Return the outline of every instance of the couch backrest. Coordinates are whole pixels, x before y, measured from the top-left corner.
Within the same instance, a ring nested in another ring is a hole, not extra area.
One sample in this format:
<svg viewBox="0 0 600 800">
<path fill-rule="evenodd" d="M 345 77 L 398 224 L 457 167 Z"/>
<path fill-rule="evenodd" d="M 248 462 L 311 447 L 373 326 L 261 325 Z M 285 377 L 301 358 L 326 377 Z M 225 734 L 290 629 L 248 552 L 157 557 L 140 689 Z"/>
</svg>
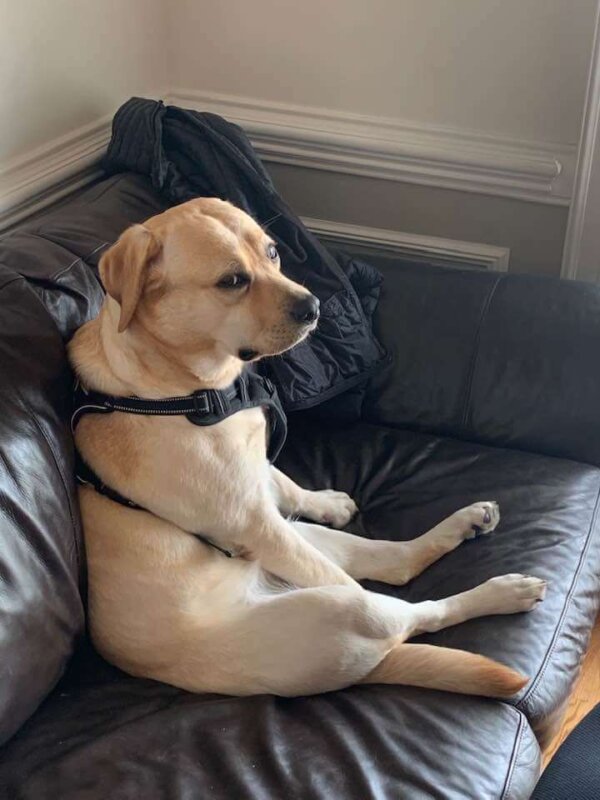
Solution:
<svg viewBox="0 0 600 800">
<path fill-rule="evenodd" d="M 69 427 L 73 379 L 65 354 L 65 342 L 76 329 L 97 312 L 104 295 L 95 270 L 102 251 L 128 226 L 163 209 L 146 179 L 121 175 L 87 191 L 83 196 L 0 239 L 0 743 L 12 735 L 56 684 L 84 626 L 84 553 L 73 474 L 73 446 Z"/>
<path fill-rule="evenodd" d="M 71 653 L 74 639 L 83 629 L 83 606 L 80 593 L 83 565 L 80 524 L 74 488 L 72 442 L 68 427 L 70 378 L 62 338 L 36 295 L 23 279 L 0 264 L 0 722 L 0 742 L 8 738 L 33 711 L 57 681 Z"/>
<path fill-rule="evenodd" d="M 141 176 L 126 174 L 104 180 L 62 206 L 20 227 L 0 240 L 0 262 L 27 279 L 52 317 L 66 341 L 82 323 L 96 315 L 103 298 L 103 291 L 97 276 L 97 266 L 103 252 L 130 225 L 144 220 L 168 207 L 152 189 L 149 180 Z"/>
<path fill-rule="evenodd" d="M 600 286 L 531 276 L 471 271 L 381 260 L 378 265 L 385 275 L 376 321 L 376 331 L 394 358 L 388 368 L 373 379 L 363 413 L 368 420 L 584 461 L 600 466 Z"/>
</svg>

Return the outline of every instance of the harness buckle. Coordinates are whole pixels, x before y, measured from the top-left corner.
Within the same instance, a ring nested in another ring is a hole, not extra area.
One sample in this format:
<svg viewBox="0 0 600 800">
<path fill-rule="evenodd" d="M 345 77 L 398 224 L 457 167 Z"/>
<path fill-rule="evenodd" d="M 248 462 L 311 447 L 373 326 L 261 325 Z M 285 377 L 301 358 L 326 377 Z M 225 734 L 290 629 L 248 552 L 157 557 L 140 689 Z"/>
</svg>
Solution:
<svg viewBox="0 0 600 800">
<path fill-rule="evenodd" d="M 192 393 L 193 402 L 195 413 L 204 414 L 210 413 L 211 408 L 207 390 L 199 390 Z"/>
<path fill-rule="evenodd" d="M 243 378 L 238 378 L 236 384 L 237 389 L 239 393 L 240 398 L 243 405 L 247 404 L 249 401 L 249 397 L 248 386 L 246 382 Z"/>
</svg>

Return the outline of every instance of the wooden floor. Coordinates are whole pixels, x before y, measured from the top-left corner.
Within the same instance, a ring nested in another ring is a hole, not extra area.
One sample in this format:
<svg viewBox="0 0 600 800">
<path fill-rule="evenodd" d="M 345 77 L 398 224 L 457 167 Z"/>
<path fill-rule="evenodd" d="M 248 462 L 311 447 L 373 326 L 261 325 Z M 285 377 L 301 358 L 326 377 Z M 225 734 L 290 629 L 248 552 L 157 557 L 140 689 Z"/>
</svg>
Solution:
<svg viewBox="0 0 600 800">
<path fill-rule="evenodd" d="M 570 699 L 561 727 L 554 738 L 544 752 L 543 759 L 543 766 L 547 765 L 561 743 L 571 731 L 592 708 L 600 702 L 600 616 L 593 630 L 590 646 L 583 663 L 581 674 Z"/>
</svg>

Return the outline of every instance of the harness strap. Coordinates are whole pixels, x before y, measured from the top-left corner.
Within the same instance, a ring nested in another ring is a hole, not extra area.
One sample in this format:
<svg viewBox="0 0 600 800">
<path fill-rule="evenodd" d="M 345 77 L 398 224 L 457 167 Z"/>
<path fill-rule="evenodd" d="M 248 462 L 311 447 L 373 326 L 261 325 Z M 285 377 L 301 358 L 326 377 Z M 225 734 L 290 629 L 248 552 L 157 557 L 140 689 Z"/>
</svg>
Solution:
<svg viewBox="0 0 600 800">
<path fill-rule="evenodd" d="M 113 501 L 132 509 L 147 511 L 144 507 L 125 497 L 111 487 L 105 484 L 83 459 L 77 451 L 76 453 L 76 479 L 79 484 L 90 486 L 98 492 Z M 229 550 L 221 546 L 202 534 L 194 532 L 189 532 L 196 538 L 218 550 L 229 558 L 234 557 L 234 554 Z"/>
<path fill-rule="evenodd" d="M 74 409 L 71 419 L 71 429 L 73 433 L 82 416 L 87 413 L 110 413 L 115 411 L 150 416 L 184 416 L 195 425 L 209 426 L 245 409 L 261 406 L 268 410 L 270 429 L 267 454 L 270 461 L 274 462 L 284 444 L 287 434 L 287 421 L 275 388 L 269 379 L 254 373 L 244 373 L 229 386 L 221 390 L 208 389 L 198 391 L 186 396 L 157 399 L 115 396 L 87 389 L 78 381 L 75 387 Z"/>
<path fill-rule="evenodd" d="M 122 412 L 150 416 L 185 416 L 193 424 L 203 426 L 213 425 L 234 414 L 247 408 L 262 407 L 268 412 L 269 432 L 267 454 L 271 463 L 276 459 L 285 441 L 287 433 L 287 421 L 275 388 L 270 380 L 254 373 L 243 373 L 234 383 L 222 390 L 200 390 L 189 395 L 162 399 L 150 399 L 114 396 L 87 389 L 78 381 L 75 386 L 74 408 L 71 420 L 71 429 L 73 434 L 78 423 L 85 414 Z M 106 485 L 77 452 L 76 479 L 81 485 L 90 485 L 97 491 L 115 502 L 133 509 L 146 510 L 111 487 Z M 230 558 L 234 554 L 201 534 L 190 532 L 197 538 L 217 549 Z"/>
<path fill-rule="evenodd" d="M 134 396 L 126 397 L 114 396 L 87 389 L 79 384 L 85 402 L 75 410 L 72 420 L 72 429 L 76 426 L 79 416 L 83 413 L 96 410 L 117 411 L 142 415 L 184 415 L 196 413 L 203 414 L 213 414 L 215 407 L 220 408 L 221 395 L 228 402 L 236 397 L 237 391 L 235 383 L 223 390 L 201 390 L 185 396 L 156 399 L 145 399 Z"/>
</svg>

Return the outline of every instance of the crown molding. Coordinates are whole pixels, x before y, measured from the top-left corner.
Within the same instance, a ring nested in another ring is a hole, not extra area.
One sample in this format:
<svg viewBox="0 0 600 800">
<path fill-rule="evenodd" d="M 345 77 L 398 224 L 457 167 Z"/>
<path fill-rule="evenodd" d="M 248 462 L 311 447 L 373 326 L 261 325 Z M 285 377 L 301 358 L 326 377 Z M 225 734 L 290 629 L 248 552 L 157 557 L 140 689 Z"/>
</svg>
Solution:
<svg viewBox="0 0 600 800">
<path fill-rule="evenodd" d="M 216 113 L 243 127 L 261 158 L 267 161 L 309 168 L 509 197 L 524 200 L 568 206 L 571 194 L 576 156 L 576 146 L 524 141 L 465 130 L 445 128 L 390 119 L 187 89 L 175 89 L 168 94 L 168 102 L 195 110 Z"/>
</svg>

